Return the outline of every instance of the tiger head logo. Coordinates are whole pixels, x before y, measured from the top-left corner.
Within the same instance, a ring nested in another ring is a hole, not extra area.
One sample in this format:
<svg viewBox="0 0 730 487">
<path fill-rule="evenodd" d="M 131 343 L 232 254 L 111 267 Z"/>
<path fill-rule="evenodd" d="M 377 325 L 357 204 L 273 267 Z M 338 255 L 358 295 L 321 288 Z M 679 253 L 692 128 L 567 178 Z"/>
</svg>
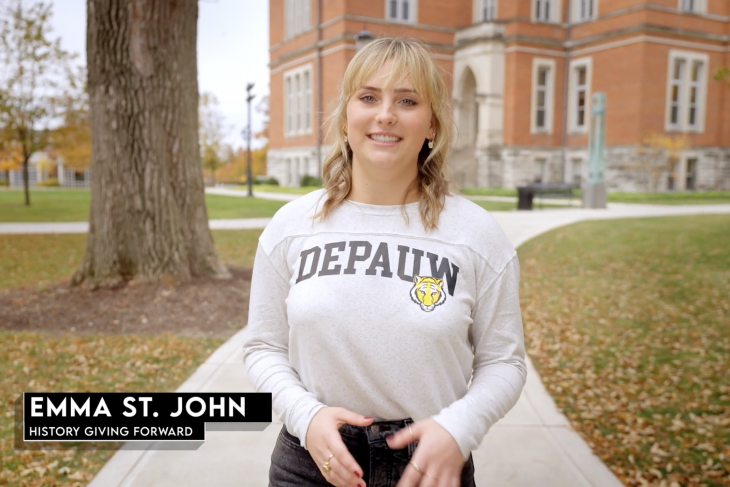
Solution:
<svg viewBox="0 0 730 487">
<path fill-rule="evenodd" d="M 443 279 L 436 279 L 432 277 L 428 277 L 414 276 L 414 284 L 410 294 L 413 302 L 419 304 L 422 310 L 428 312 L 433 311 L 435 307 L 444 303 L 446 298 L 445 294 L 442 289 Z"/>
</svg>

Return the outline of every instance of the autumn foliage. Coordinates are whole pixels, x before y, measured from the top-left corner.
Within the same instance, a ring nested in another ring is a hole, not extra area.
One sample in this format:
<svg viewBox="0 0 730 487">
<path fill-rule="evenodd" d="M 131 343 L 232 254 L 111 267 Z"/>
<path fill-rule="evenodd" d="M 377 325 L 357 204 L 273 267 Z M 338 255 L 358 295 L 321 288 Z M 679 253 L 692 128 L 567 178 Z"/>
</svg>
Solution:
<svg viewBox="0 0 730 487">
<path fill-rule="evenodd" d="M 730 247 L 726 244 L 730 228 L 730 216 L 719 215 L 589 222 L 558 229 L 525 244 L 519 251 L 522 268 L 521 294 L 528 352 L 555 402 L 595 452 L 627 486 L 730 486 L 730 327 Z"/>
</svg>

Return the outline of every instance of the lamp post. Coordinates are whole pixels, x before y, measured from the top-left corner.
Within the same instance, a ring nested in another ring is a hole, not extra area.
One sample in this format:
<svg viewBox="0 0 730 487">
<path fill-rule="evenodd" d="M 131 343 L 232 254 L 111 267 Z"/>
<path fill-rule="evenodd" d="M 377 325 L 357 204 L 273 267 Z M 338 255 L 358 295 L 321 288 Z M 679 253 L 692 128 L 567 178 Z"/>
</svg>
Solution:
<svg viewBox="0 0 730 487">
<path fill-rule="evenodd" d="M 252 181 L 252 171 L 251 148 L 251 135 L 252 131 L 251 126 L 251 102 L 255 97 L 251 92 L 254 86 L 254 83 L 248 83 L 246 88 L 247 94 L 246 102 L 247 101 L 248 122 L 246 131 L 247 145 L 247 159 L 246 172 L 248 191 L 248 196 L 253 198 Z"/>
<path fill-rule="evenodd" d="M 363 30 L 358 33 L 355 38 L 356 50 L 357 52 L 361 49 L 366 45 L 375 39 L 372 33 L 371 33 L 363 26 Z"/>
</svg>

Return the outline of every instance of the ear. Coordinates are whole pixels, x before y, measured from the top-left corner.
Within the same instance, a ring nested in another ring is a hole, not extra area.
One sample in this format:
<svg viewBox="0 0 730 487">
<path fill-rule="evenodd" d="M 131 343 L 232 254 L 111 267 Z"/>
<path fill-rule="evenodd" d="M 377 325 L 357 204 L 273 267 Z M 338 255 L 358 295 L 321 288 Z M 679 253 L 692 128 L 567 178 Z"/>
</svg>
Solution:
<svg viewBox="0 0 730 487">
<path fill-rule="evenodd" d="M 414 278 L 414 284 L 416 285 L 420 285 L 421 281 L 422 283 L 422 278 L 419 276 L 415 275 Z"/>
<path fill-rule="evenodd" d="M 441 287 L 443 283 L 443 279 L 436 279 L 436 284 L 439 288 Z"/>
</svg>

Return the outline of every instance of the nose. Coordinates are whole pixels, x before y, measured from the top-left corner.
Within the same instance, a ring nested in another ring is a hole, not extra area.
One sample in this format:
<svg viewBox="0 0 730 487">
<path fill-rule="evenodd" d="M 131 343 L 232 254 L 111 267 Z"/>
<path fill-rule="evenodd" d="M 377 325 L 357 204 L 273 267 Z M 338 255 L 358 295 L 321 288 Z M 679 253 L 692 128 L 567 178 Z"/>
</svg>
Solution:
<svg viewBox="0 0 730 487">
<path fill-rule="evenodd" d="M 387 125 L 391 125 L 395 123 L 397 119 L 395 114 L 393 111 L 393 105 L 389 102 L 385 102 L 381 104 L 381 108 L 378 112 L 375 118 L 375 121 L 380 124 Z"/>
</svg>

